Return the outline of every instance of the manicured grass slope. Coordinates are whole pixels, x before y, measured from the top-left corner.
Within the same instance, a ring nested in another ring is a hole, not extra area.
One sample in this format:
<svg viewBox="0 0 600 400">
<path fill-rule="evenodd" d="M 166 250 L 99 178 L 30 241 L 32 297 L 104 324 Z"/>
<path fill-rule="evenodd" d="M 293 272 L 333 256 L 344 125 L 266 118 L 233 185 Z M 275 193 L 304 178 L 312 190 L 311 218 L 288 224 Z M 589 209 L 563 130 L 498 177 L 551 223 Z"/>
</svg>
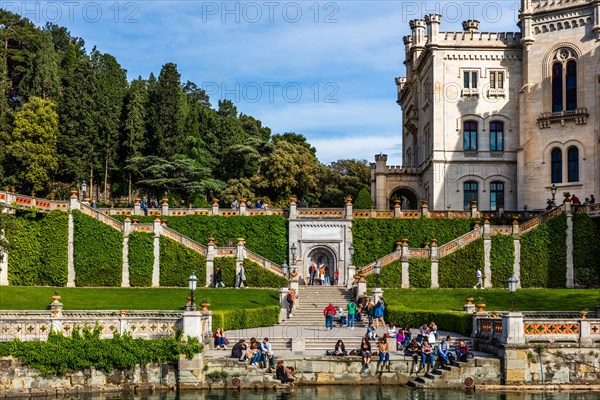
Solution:
<svg viewBox="0 0 600 400">
<path fill-rule="evenodd" d="M 189 294 L 189 289 L 163 288 L 79 288 L 25 287 L 9 286 L 0 288 L 0 309 L 9 310 L 47 310 L 49 305 L 52 301 L 51 297 L 56 290 L 62 297 L 61 301 L 64 305 L 64 310 L 117 310 L 121 309 L 136 310 L 182 310 Z M 216 311 L 222 310 L 259 308 L 278 304 L 278 291 L 255 289 L 242 290 L 228 289 L 209 289 L 201 288 L 196 291 L 196 303 L 207 300 L 211 303 L 210 309 Z"/>
<path fill-rule="evenodd" d="M 389 306 L 402 307 L 413 310 L 462 311 L 467 297 L 473 297 L 476 303 L 481 299 L 486 305 L 486 311 L 492 311 L 497 310 L 501 311 L 510 309 L 510 294 L 507 289 L 487 289 L 483 290 L 465 289 L 389 289 L 384 291 L 384 297 Z M 600 295 L 599 289 L 521 289 L 516 292 L 515 303 L 516 310 L 523 311 L 566 311 L 595 310 L 597 299 Z"/>
</svg>

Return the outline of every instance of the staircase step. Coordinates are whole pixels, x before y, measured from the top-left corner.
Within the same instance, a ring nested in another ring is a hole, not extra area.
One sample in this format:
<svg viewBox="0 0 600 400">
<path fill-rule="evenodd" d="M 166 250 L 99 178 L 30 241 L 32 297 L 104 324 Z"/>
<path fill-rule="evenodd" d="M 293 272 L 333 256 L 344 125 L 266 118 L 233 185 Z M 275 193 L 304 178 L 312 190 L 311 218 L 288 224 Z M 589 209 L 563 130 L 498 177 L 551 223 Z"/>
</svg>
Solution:
<svg viewBox="0 0 600 400">
<path fill-rule="evenodd" d="M 444 373 L 442 371 L 438 369 L 435 369 L 431 371 L 431 374 L 434 375 L 440 376 Z"/>
<path fill-rule="evenodd" d="M 423 383 L 420 382 L 416 380 L 414 380 L 408 382 L 407 385 L 414 388 L 419 388 L 423 386 Z M 418 377 L 417 379 L 419 379 Z"/>
</svg>

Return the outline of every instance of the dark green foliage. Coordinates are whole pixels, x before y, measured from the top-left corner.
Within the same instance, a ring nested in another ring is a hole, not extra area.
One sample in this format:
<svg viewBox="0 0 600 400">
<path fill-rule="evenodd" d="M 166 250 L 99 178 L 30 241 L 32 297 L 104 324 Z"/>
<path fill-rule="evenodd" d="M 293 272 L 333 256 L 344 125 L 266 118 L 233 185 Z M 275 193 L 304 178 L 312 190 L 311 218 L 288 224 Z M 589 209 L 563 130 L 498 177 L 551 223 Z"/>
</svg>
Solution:
<svg viewBox="0 0 600 400">
<path fill-rule="evenodd" d="M 203 346 L 196 338 L 188 338 L 187 341 L 182 340 L 182 331 L 178 332 L 176 337 L 152 340 L 140 339 L 134 339 L 128 335 L 119 336 L 115 334 L 112 339 L 100 339 L 101 327 L 95 327 L 94 329 L 88 328 L 74 330 L 71 337 L 65 337 L 60 333 L 50 332 L 48 341 L 29 341 L 23 342 L 18 340 L 0 343 L 0 356 L 12 356 L 33 368 L 39 369 L 42 375 L 63 375 L 69 370 L 79 371 L 91 367 L 109 372 L 115 369 L 122 370 L 129 369 L 137 365 L 145 365 L 151 363 L 177 363 L 180 354 L 192 359 L 194 355 L 203 352 Z"/>
<path fill-rule="evenodd" d="M 53 211 L 46 214 L 37 214 L 25 213 L 14 219 L 14 227 L 6 232 L 10 245 L 8 274 L 11 285 L 37 285 L 64 286 L 67 280 L 68 258 L 67 252 L 68 242 L 68 215 L 61 211 Z"/>
<path fill-rule="evenodd" d="M 573 217 L 573 248 L 574 278 L 577 286 L 586 287 L 600 287 L 600 224 L 596 224 L 587 214 L 577 213 Z"/>
<path fill-rule="evenodd" d="M 455 332 L 466 336 L 470 336 L 472 328 L 472 315 L 461 312 L 442 311 L 412 310 L 408 310 L 402 307 L 387 305 L 385 320 L 393 322 L 397 326 L 409 326 L 413 328 L 419 327 L 426 323 L 428 324 L 432 321 L 435 321 L 438 329 L 451 332 Z"/>
<path fill-rule="evenodd" d="M 129 259 L 129 269 L 130 285 L 134 287 L 152 286 L 152 276 L 154 260 L 154 248 L 153 244 L 154 240 L 154 234 L 145 232 L 132 232 L 129 237 L 129 251 L 128 255 Z"/>
<path fill-rule="evenodd" d="M 565 287 L 566 281 L 566 216 L 563 214 L 547 221 L 530 231 L 521 236 L 521 283 L 523 287 Z"/>
<path fill-rule="evenodd" d="M 355 202 L 354 200 L 353 208 L 359 210 L 367 210 L 371 209 L 374 205 L 368 188 L 364 187 L 360 191 L 357 196 Z"/>
<path fill-rule="evenodd" d="M 439 259 L 439 284 L 441 288 L 451 288 L 468 287 L 472 286 L 477 282 L 476 275 L 477 267 L 483 271 L 484 265 L 484 259 L 483 238 L 479 238 L 465 247 L 459 249 L 453 253 Z"/>
<path fill-rule="evenodd" d="M 166 237 L 160 237 L 160 286 L 169 286 L 188 287 L 188 279 L 193 269 L 198 279 L 198 287 L 204 286 L 206 273 L 206 257 Z"/>
<path fill-rule="evenodd" d="M 254 262 L 248 259 L 244 259 L 245 274 L 249 287 L 255 287 L 264 288 L 262 287 L 278 288 L 288 286 L 289 282 L 286 279 L 271 272 Z M 236 258 L 232 257 L 224 257 L 220 258 L 215 258 L 214 263 L 215 272 L 219 266 L 221 268 L 223 281 L 227 287 L 233 287 L 235 284 Z"/>
<path fill-rule="evenodd" d="M 422 218 L 420 219 L 358 219 L 353 221 L 352 231 L 355 250 L 354 261 L 357 266 L 363 266 L 394 251 L 396 242 L 406 236 L 409 241 L 409 247 L 416 248 L 423 247 L 424 243 L 429 242 L 435 237 L 438 241 L 438 245 L 444 244 L 472 230 L 472 221 L 460 219 L 434 219 Z"/>
<path fill-rule="evenodd" d="M 491 261 L 492 283 L 492 287 L 507 287 L 507 280 L 511 277 L 514 270 L 514 241 L 513 236 L 497 234 L 491 237 L 491 252 L 490 257 Z"/>
<path fill-rule="evenodd" d="M 409 259 L 409 283 L 411 288 L 431 288 L 431 259 Z"/>
<path fill-rule="evenodd" d="M 120 286 L 122 276 L 123 234 L 111 227 L 78 211 L 73 211 L 74 225 L 74 264 L 76 275 L 76 286 Z"/>
<path fill-rule="evenodd" d="M 224 330 L 239 329 L 245 329 L 257 327 L 271 326 L 277 323 L 279 318 L 280 310 L 280 306 L 264 306 L 266 307 L 251 309 L 236 309 L 224 311 L 213 311 L 212 317 L 213 319 L 212 323 L 213 331 L 220 327 Z"/>
<path fill-rule="evenodd" d="M 381 272 L 379 278 L 379 286 L 386 288 L 397 287 L 401 287 L 402 279 L 401 270 L 402 272 L 401 266 L 402 264 L 400 260 L 391 263 L 381 268 Z M 377 283 L 377 278 L 375 274 L 372 274 L 368 276 L 367 275 L 366 279 L 368 287 L 375 287 Z"/>
</svg>

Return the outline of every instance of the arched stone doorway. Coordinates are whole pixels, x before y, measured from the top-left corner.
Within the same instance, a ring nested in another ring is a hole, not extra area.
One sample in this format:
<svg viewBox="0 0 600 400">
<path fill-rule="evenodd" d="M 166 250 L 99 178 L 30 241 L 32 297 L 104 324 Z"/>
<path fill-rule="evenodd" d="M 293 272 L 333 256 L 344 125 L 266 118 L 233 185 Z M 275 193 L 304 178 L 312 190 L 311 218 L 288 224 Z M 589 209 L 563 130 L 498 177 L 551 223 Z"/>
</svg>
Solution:
<svg viewBox="0 0 600 400">
<path fill-rule="evenodd" d="M 412 189 L 405 187 L 401 187 L 396 189 L 392 192 L 389 200 L 390 208 L 394 209 L 394 200 L 398 199 L 402 202 L 400 204 L 402 210 L 417 210 L 418 208 L 417 196 Z"/>
<path fill-rule="evenodd" d="M 318 268 L 321 262 L 326 266 L 330 267 L 328 273 L 330 281 L 333 286 L 334 282 L 334 271 L 338 268 L 338 264 L 336 256 L 334 252 L 330 249 L 326 247 L 319 246 L 314 248 L 309 252 L 308 257 L 308 265 L 306 273 L 307 278 L 309 275 L 308 268 L 313 261 Z M 317 284 L 317 280 L 315 280 L 315 284 Z"/>
</svg>

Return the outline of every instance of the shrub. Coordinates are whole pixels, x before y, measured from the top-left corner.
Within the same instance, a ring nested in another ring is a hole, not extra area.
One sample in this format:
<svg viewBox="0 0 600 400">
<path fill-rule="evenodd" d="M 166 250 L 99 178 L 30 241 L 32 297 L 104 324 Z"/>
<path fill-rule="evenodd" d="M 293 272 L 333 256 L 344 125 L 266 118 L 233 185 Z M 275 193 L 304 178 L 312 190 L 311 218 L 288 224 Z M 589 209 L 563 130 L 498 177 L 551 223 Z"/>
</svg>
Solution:
<svg viewBox="0 0 600 400">
<path fill-rule="evenodd" d="M 581 213 L 576 213 L 573 217 L 573 250 L 574 278 L 577 286 L 588 287 L 596 287 L 600 286 L 600 226 L 593 221 L 587 214 Z"/>
<path fill-rule="evenodd" d="M 370 210 L 374 205 L 368 188 L 364 186 L 359 192 L 353 205 L 353 208 L 359 210 Z"/>
<path fill-rule="evenodd" d="M 265 287 L 278 288 L 289 285 L 289 282 L 285 278 L 275 274 L 264 268 L 258 264 L 248 259 L 244 260 L 245 273 L 248 285 L 252 287 Z M 223 281 L 225 285 L 231 287 L 235 285 L 236 273 L 236 258 L 232 257 L 214 258 L 214 271 L 219 267 L 221 268 Z"/>
<path fill-rule="evenodd" d="M 411 288 L 431 288 L 431 259 L 409 259 L 409 282 Z"/>
<path fill-rule="evenodd" d="M 129 273 L 130 285 L 134 287 L 149 287 L 152 283 L 152 276 L 154 264 L 154 234 L 146 232 L 132 232 L 129 237 L 129 251 L 128 255 L 129 261 Z"/>
<path fill-rule="evenodd" d="M 425 323 L 430 324 L 428 323 L 435 320 L 438 329 L 451 332 L 455 332 L 466 336 L 470 336 L 472 328 L 472 315 L 462 312 L 440 311 L 429 311 L 425 310 L 419 311 L 415 311 L 407 310 L 401 307 L 393 306 L 387 306 L 385 320 L 393 322 L 397 326 L 403 326 L 407 325 L 411 327 L 419 327 Z"/>
<path fill-rule="evenodd" d="M 111 227 L 78 211 L 73 211 L 74 225 L 74 264 L 76 275 L 76 286 L 120 286 L 122 275 L 123 243 L 123 233 Z"/>
<path fill-rule="evenodd" d="M 479 238 L 466 246 L 457 250 L 451 254 L 439 259 L 439 285 L 443 288 L 447 288 L 470 287 L 476 283 L 476 269 L 480 267 L 483 271 L 484 262 L 483 238 Z"/>
<path fill-rule="evenodd" d="M 402 279 L 401 269 L 402 264 L 400 260 L 397 260 L 381 268 L 381 272 L 379 278 L 379 282 L 381 287 L 393 288 L 397 288 L 401 287 Z M 377 282 L 377 278 L 375 274 L 372 274 L 368 276 L 367 275 L 366 279 L 368 287 L 375 287 Z"/>
<path fill-rule="evenodd" d="M 508 235 L 496 234 L 491 237 L 491 252 L 490 257 L 491 261 L 492 281 L 492 287 L 506 287 L 508 279 L 511 277 L 514 270 L 514 240 L 512 236 Z"/>
<path fill-rule="evenodd" d="M 164 237 L 160 237 L 160 286 L 169 286 L 188 287 L 188 279 L 192 270 L 194 270 L 199 280 L 198 286 L 204 286 L 206 271 L 206 257 L 194 251 L 171 239 Z"/>
<path fill-rule="evenodd" d="M 269 326 L 275 325 L 279 321 L 280 307 L 276 305 L 277 306 L 268 306 L 260 308 L 250 309 L 242 309 L 222 311 L 213 311 L 212 318 L 213 318 L 212 323 L 213 331 L 220 327 L 224 330 L 235 330 Z"/>
</svg>

